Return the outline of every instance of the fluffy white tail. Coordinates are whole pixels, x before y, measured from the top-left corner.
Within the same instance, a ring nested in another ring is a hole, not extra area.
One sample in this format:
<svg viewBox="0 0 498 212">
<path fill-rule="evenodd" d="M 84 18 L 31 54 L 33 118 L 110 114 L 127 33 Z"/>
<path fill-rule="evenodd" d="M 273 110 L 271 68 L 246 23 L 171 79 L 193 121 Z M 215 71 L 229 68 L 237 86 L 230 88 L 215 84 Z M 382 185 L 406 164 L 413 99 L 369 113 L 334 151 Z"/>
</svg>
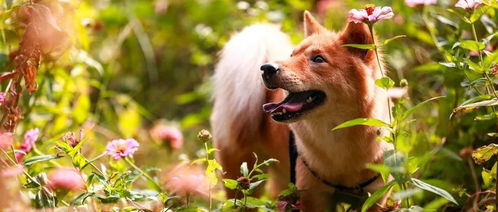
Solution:
<svg viewBox="0 0 498 212">
<path fill-rule="evenodd" d="M 232 37 L 222 50 L 214 75 L 214 104 L 213 113 L 211 117 L 211 123 L 213 131 L 214 139 L 217 143 L 217 146 L 234 144 L 229 140 L 246 140 L 245 137 L 251 138 L 258 135 L 258 130 L 263 120 L 264 115 L 262 109 L 262 105 L 265 101 L 266 93 L 261 76 L 260 66 L 268 62 L 286 58 L 290 56 L 292 50 L 292 46 L 288 36 L 280 31 L 277 26 L 268 24 L 257 24 L 245 28 L 244 30 Z"/>
</svg>

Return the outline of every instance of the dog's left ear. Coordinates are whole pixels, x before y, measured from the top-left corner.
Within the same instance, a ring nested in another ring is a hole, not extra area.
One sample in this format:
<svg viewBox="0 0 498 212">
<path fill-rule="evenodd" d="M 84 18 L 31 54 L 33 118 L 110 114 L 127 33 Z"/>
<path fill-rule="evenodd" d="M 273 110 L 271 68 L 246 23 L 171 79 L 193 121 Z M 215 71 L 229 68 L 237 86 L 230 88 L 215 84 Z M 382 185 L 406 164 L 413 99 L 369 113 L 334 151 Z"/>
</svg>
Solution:
<svg viewBox="0 0 498 212">
<path fill-rule="evenodd" d="M 367 25 L 363 23 L 356 23 L 350 22 L 340 36 L 339 39 L 343 45 L 346 44 L 374 44 L 370 34 L 370 31 Z M 374 59 L 375 54 L 373 50 L 366 49 L 362 49 L 351 47 L 347 47 L 348 51 L 352 54 L 358 57 L 366 62 L 368 62 Z"/>
<path fill-rule="evenodd" d="M 305 36 L 307 37 L 313 34 L 316 34 L 327 31 L 311 14 L 310 12 L 306 11 L 305 10 L 303 18 L 304 20 L 304 28 Z"/>
</svg>

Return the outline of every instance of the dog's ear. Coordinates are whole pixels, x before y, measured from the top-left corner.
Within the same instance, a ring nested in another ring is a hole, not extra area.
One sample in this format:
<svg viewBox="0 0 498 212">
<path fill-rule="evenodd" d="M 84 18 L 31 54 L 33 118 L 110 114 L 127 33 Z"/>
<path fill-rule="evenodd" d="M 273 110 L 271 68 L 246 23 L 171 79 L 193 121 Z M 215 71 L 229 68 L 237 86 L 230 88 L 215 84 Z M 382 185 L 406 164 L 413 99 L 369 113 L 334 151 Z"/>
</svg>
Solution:
<svg viewBox="0 0 498 212">
<path fill-rule="evenodd" d="M 370 34 L 370 31 L 367 25 L 363 23 L 356 23 L 350 22 L 341 34 L 339 38 L 340 42 L 344 45 L 345 44 L 374 44 Z M 366 49 L 362 49 L 351 47 L 347 47 L 348 51 L 352 54 L 362 59 L 366 62 L 373 60 L 375 55 L 373 50 Z"/>
<path fill-rule="evenodd" d="M 318 34 L 318 33 L 326 31 L 326 29 L 312 16 L 310 12 L 306 11 L 304 13 L 303 19 L 304 17 L 304 28 L 305 36 L 307 37 L 313 34 Z"/>
</svg>

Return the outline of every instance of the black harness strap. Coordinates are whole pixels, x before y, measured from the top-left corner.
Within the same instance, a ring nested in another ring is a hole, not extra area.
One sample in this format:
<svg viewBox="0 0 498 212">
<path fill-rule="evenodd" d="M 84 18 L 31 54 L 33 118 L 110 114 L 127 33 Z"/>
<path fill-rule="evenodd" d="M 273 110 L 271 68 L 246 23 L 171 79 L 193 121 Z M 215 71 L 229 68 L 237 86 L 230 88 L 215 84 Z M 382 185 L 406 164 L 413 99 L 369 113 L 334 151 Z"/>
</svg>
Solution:
<svg viewBox="0 0 498 212">
<path fill-rule="evenodd" d="M 353 187 L 346 186 L 339 184 L 335 184 L 328 181 L 320 177 L 317 172 L 310 168 L 307 162 L 301 156 L 301 160 L 310 173 L 314 176 L 321 182 L 326 185 L 338 190 L 354 192 L 364 192 L 363 189 L 375 181 L 379 178 L 380 174 L 378 174 L 371 178 Z M 290 131 L 289 136 L 289 146 L 290 168 L 290 179 L 291 183 L 296 184 L 296 162 L 299 155 L 295 142 L 295 138 L 293 133 L 294 132 Z"/>
<path fill-rule="evenodd" d="M 295 139 L 294 135 L 292 131 L 290 131 L 289 136 L 289 149 L 290 167 L 290 182 L 294 184 L 295 186 L 296 182 L 296 163 L 298 155 L 297 148 L 295 143 Z"/>
</svg>

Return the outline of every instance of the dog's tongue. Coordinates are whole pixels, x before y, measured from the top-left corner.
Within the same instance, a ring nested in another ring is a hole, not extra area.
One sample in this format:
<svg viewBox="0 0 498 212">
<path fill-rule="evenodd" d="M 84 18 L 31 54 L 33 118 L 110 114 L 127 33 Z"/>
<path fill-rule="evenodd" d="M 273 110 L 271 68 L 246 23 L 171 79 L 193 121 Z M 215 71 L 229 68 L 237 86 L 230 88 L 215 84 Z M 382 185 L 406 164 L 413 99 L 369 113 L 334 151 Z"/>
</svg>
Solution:
<svg viewBox="0 0 498 212">
<path fill-rule="evenodd" d="M 289 112 L 295 112 L 301 110 L 304 104 L 303 102 L 282 102 L 280 103 L 267 103 L 263 105 L 263 109 L 266 113 L 270 113 L 279 112 L 283 110 L 284 109 L 288 111 Z"/>
</svg>

